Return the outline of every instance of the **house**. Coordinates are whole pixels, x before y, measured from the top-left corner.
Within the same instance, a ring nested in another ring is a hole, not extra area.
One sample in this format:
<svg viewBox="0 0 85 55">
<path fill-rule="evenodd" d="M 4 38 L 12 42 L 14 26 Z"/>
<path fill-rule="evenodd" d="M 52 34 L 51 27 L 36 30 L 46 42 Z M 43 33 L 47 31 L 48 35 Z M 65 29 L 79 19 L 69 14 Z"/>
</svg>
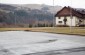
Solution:
<svg viewBox="0 0 85 55">
<path fill-rule="evenodd" d="M 55 24 L 56 26 L 61 25 L 74 26 L 78 26 L 83 25 L 84 27 L 85 23 L 85 9 L 80 9 L 76 8 L 78 9 L 74 8 L 64 6 L 66 7 L 62 8 L 60 11 L 59 10 L 55 16 L 56 21 L 55 19 L 56 23 Z"/>
</svg>

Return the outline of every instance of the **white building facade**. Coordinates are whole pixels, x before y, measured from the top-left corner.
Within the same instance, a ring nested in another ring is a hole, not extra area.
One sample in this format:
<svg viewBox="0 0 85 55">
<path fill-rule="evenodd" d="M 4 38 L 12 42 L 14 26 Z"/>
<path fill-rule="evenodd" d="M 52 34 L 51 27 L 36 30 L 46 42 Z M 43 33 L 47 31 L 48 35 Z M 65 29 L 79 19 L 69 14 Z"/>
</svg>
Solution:
<svg viewBox="0 0 85 55">
<path fill-rule="evenodd" d="M 63 9 L 58 12 L 55 16 L 55 25 L 57 26 L 61 25 L 74 26 L 85 25 L 85 18 L 82 18 L 82 15 L 78 13 L 73 10 L 72 9 L 72 14 L 69 13 L 71 13 L 68 7 L 64 7 Z M 66 22 L 63 20 L 66 19 Z M 75 14 L 76 14 L 76 15 L 75 16 Z M 72 15 L 72 16 L 71 17 L 71 15 Z"/>
</svg>

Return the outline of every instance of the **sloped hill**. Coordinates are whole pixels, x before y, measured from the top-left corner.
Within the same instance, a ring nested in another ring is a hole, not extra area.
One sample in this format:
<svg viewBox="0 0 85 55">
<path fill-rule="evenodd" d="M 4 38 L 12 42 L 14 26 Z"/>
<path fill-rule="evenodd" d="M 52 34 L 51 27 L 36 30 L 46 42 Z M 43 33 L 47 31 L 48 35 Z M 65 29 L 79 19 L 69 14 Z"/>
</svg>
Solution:
<svg viewBox="0 0 85 55">
<path fill-rule="evenodd" d="M 5 15 L 6 21 L 3 20 L 3 22 L 5 22 L 7 24 L 15 24 L 15 18 L 16 20 L 16 24 L 21 24 L 19 25 L 26 24 L 24 25 L 28 24 L 26 25 L 31 24 L 33 25 L 34 23 L 35 25 L 40 23 L 41 24 L 52 24 L 53 22 L 52 23 L 53 18 L 53 14 L 54 14 L 62 8 L 61 6 L 55 6 L 55 7 L 42 4 L 43 5 L 35 4 L 26 4 L 22 5 L 14 4 L 0 4 L 0 11 L 1 11 L 5 12 L 6 16 Z M 1 15 L 0 14 L 0 16 L 1 16 Z"/>
</svg>

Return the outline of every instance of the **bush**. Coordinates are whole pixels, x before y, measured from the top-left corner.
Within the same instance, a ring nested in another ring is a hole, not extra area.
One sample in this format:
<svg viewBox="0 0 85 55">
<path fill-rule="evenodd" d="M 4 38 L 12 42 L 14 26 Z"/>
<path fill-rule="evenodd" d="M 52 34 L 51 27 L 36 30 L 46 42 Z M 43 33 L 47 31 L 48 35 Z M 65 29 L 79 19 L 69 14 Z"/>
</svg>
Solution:
<svg viewBox="0 0 85 55">
<path fill-rule="evenodd" d="M 29 24 L 29 28 L 32 28 L 32 24 Z"/>
<path fill-rule="evenodd" d="M 85 27 L 85 25 L 79 25 L 79 27 Z"/>
<path fill-rule="evenodd" d="M 57 25 L 57 27 L 70 27 L 67 25 Z"/>
</svg>

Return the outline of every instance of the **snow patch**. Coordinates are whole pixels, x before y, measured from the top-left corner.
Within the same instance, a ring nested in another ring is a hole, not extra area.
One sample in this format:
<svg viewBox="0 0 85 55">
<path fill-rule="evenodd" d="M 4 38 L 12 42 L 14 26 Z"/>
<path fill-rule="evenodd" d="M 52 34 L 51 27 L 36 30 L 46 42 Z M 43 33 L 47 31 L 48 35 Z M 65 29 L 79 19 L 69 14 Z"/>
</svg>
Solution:
<svg viewBox="0 0 85 55">
<path fill-rule="evenodd" d="M 72 48 L 85 47 L 85 44 L 83 44 L 79 42 L 73 41 L 68 39 L 64 39 L 60 37 L 61 38 L 56 38 L 57 35 L 53 35 L 52 33 L 52 35 L 47 33 L 31 32 L 17 31 L 10 31 L 6 32 L 0 32 L 0 54 L 4 55 L 5 54 L 11 55 L 9 54 L 13 55 L 11 54 L 15 55 L 13 54 L 17 55 L 26 54 L 30 53 L 28 54 L 33 53 L 42 52 L 55 50 L 66 49 Z M 5 49 L 7 51 L 3 52 L 5 51 L 1 51 Z"/>
</svg>

